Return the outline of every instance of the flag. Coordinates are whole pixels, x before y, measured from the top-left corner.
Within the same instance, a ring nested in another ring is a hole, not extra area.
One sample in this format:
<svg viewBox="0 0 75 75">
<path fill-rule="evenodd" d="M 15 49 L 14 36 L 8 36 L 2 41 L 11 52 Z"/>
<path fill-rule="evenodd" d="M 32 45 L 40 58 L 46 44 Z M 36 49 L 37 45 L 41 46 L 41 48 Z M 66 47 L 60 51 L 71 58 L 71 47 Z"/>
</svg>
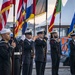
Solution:
<svg viewBox="0 0 75 75">
<path fill-rule="evenodd" d="M 75 12 L 71 23 L 68 34 L 69 37 L 70 35 L 73 31 L 73 28 L 75 28 L 74 25 L 75 27 Z"/>
<path fill-rule="evenodd" d="M 27 24 L 28 20 L 31 20 L 29 19 L 34 18 L 35 12 L 35 5 L 34 7 L 35 3 L 34 5 L 35 0 L 27 0 L 27 6 L 26 10 L 25 21 L 22 28 L 22 34 L 24 34 L 27 27 Z"/>
<path fill-rule="evenodd" d="M 33 9 L 33 0 L 27 0 L 27 4 L 26 13 L 26 22 L 30 19 L 34 18 Z"/>
<path fill-rule="evenodd" d="M 4 28 L 6 25 L 9 12 L 11 4 L 10 5 L 10 0 L 3 0 L 3 2 L 0 13 L 0 29 L 1 31 L 3 27 Z"/>
<path fill-rule="evenodd" d="M 16 4 L 16 0 L 11 0 L 11 4 Z"/>
<path fill-rule="evenodd" d="M 39 15 L 45 13 L 47 9 L 46 7 L 47 5 L 47 0 L 36 0 L 36 6 L 35 15 Z"/>
<path fill-rule="evenodd" d="M 61 8 L 62 2 L 61 0 L 57 0 L 56 3 L 54 11 L 52 17 L 48 30 L 50 32 L 51 32 L 54 26 L 54 23 L 56 14 L 57 14 L 61 12 Z"/>
<path fill-rule="evenodd" d="M 26 30 L 27 26 L 27 22 L 25 22 L 22 27 L 22 34 L 24 34 Z"/>
<path fill-rule="evenodd" d="M 15 36 L 17 36 L 18 32 L 22 27 L 22 26 L 24 23 L 24 22 L 25 10 L 26 12 L 25 8 L 26 9 L 27 0 L 19 0 L 19 3 L 17 13 L 17 20 L 15 30 Z"/>
<path fill-rule="evenodd" d="M 36 5 L 36 0 L 33 0 L 33 13 L 35 17 Z"/>
<path fill-rule="evenodd" d="M 30 20 L 30 19 L 34 18 L 34 14 L 36 16 L 44 13 L 47 12 L 47 2 L 48 0 L 30 0 L 31 1 L 31 7 L 30 7 L 30 10 L 28 8 L 26 13 L 30 14 L 28 13 L 30 11 L 32 13 L 30 16 L 26 21 Z M 29 6 L 29 0 L 28 0 L 27 7 Z M 28 10 L 29 10 L 29 11 Z"/>
</svg>

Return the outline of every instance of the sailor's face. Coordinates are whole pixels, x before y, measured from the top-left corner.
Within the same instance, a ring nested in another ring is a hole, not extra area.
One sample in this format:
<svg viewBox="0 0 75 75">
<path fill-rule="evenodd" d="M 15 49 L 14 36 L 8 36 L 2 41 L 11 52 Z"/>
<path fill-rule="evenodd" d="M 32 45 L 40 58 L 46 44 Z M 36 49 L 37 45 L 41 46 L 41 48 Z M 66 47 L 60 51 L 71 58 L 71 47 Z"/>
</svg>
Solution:
<svg viewBox="0 0 75 75">
<path fill-rule="evenodd" d="M 75 40 L 75 36 L 71 37 Z"/>
<path fill-rule="evenodd" d="M 3 34 L 3 35 L 8 42 L 10 39 L 10 33 L 7 33 Z"/>
<path fill-rule="evenodd" d="M 42 38 L 43 40 L 44 36 L 44 33 L 40 34 L 39 33 L 39 38 Z"/>
<path fill-rule="evenodd" d="M 58 34 L 56 33 L 54 33 L 54 38 L 58 38 Z"/>
<path fill-rule="evenodd" d="M 27 38 L 30 39 L 32 38 L 32 35 L 26 35 Z"/>
</svg>

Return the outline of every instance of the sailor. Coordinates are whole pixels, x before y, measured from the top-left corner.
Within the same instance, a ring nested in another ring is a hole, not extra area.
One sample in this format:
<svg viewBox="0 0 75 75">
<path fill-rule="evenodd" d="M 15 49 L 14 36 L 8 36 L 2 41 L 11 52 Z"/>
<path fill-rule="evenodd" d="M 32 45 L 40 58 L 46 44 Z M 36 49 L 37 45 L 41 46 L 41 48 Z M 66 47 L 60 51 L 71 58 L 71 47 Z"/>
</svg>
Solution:
<svg viewBox="0 0 75 75">
<path fill-rule="evenodd" d="M 15 75 L 20 75 L 20 71 L 21 73 L 20 69 L 21 63 L 20 65 L 21 59 L 21 57 L 22 53 L 21 55 L 22 51 L 21 48 L 19 44 L 19 41 L 15 38 L 13 38 L 13 33 L 10 34 L 11 38 L 9 42 L 10 42 L 10 45 L 13 40 L 16 44 L 16 46 L 14 50 L 14 57 L 13 58 L 14 62 L 13 60 L 14 65 L 14 67 L 13 65 L 14 71 L 13 70 L 14 74 Z"/>
<path fill-rule="evenodd" d="M 43 49 L 44 51 L 44 59 L 42 67 L 42 74 L 40 75 L 44 75 L 45 73 L 45 69 L 47 60 L 47 43 L 48 37 L 47 39 L 46 31 L 44 31 L 44 39 L 43 37 L 44 41 L 45 39 L 46 45 Z"/>
<path fill-rule="evenodd" d="M 70 47 L 70 67 L 71 75 L 75 75 L 75 32 L 71 34 L 71 38 L 72 38 L 69 43 Z"/>
<path fill-rule="evenodd" d="M 60 48 L 61 50 L 60 46 L 61 48 L 60 43 L 60 38 L 59 40 L 57 32 L 58 31 L 54 30 L 51 32 L 50 43 L 51 53 L 52 65 L 52 75 L 58 75 L 59 65 L 60 59 L 61 51 Z"/>
<path fill-rule="evenodd" d="M 36 71 L 36 75 L 44 75 L 45 67 L 45 63 L 44 63 L 46 60 L 45 53 L 46 41 L 47 41 L 45 37 L 44 39 L 44 29 L 41 29 L 41 30 L 37 32 L 37 36 L 39 37 L 35 40 L 35 61 Z"/>
<path fill-rule="evenodd" d="M 11 60 L 12 52 L 13 50 L 16 46 L 15 42 L 12 42 L 11 45 L 11 47 L 9 43 L 10 37 L 10 31 L 11 33 L 10 29 L 3 28 L 0 32 L 2 39 L 0 42 L 0 75 L 11 75 L 11 63 L 10 58 Z"/>
<path fill-rule="evenodd" d="M 32 75 L 33 62 L 34 52 L 34 47 L 33 43 L 34 45 L 32 38 L 32 30 L 31 29 L 27 29 L 25 32 L 25 37 L 26 37 L 24 41 L 24 45 L 23 58 L 23 70 L 22 75 Z"/>
</svg>

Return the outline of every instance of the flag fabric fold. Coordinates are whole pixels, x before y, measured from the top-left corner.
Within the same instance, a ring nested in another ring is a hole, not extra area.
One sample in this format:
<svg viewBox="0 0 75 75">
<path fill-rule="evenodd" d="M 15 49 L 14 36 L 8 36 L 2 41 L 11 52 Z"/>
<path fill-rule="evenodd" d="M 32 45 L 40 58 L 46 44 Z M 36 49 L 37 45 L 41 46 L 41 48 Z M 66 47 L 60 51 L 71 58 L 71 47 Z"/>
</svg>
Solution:
<svg viewBox="0 0 75 75">
<path fill-rule="evenodd" d="M 27 22 L 25 22 L 22 27 L 22 34 L 24 34 L 26 30 L 27 26 Z"/>
<path fill-rule="evenodd" d="M 11 4 L 16 4 L 16 0 L 11 0 Z"/>
<path fill-rule="evenodd" d="M 57 14 L 61 12 L 61 8 L 62 2 L 61 0 L 57 0 L 56 3 L 52 17 L 50 24 L 48 28 L 48 31 L 51 32 L 54 26 L 54 23 L 56 15 Z"/>
<path fill-rule="evenodd" d="M 9 13 L 11 5 L 10 0 L 3 0 L 3 2 L 0 13 L 0 30 L 1 30 L 6 26 L 7 20 Z"/>
<path fill-rule="evenodd" d="M 22 28 L 22 34 L 24 34 L 27 27 L 27 23 L 30 19 L 34 18 L 35 14 L 35 3 L 34 5 L 35 0 L 27 0 L 27 6 L 26 10 L 25 21 Z"/>
<path fill-rule="evenodd" d="M 15 28 L 17 33 L 19 29 L 19 26 L 21 28 L 22 27 L 22 32 L 24 34 L 25 31 L 27 27 L 27 22 L 31 19 L 34 18 L 35 15 L 38 15 L 43 13 L 46 12 L 47 9 L 46 8 L 47 5 L 46 5 L 46 0 L 28 0 L 26 2 L 25 14 L 24 14 L 23 20 L 21 18 L 22 21 L 20 25 L 19 24 L 17 24 L 17 27 Z M 19 14 L 20 14 L 21 10 L 20 11 L 18 11 L 18 16 L 19 16 Z M 19 19 L 20 19 L 20 17 L 18 17 L 18 23 L 20 22 Z M 21 2 L 20 2 L 21 3 Z M 19 5 L 20 6 L 20 5 Z M 21 25 L 21 26 L 20 26 Z"/>
<path fill-rule="evenodd" d="M 34 18 L 33 9 L 33 0 L 27 0 L 27 4 L 26 13 L 26 22 L 30 19 Z"/>
<path fill-rule="evenodd" d="M 18 32 L 22 27 L 22 26 L 24 23 L 24 19 L 26 12 L 25 8 L 26 9 L 27 0 L 19 0 L 19 3 L 17 13 L 17 20 L 15 30 L 15 38 L 17 36 Z"/>
<path fill-rule="evenodd" d="M 35 15 L 39 15 L 45 13 L 46 11 L 46 5 L 47 7 L 46 2 L 48 0 L 36 0 L 36 6 Z"/>
<path fill-rule="evenodd" d="M 75 12 L 71 23 L 68 34 L 68 36 L 72 35 L 70 34 L 73 33 L 73 29 L 75 28 Z"/>
</svg>

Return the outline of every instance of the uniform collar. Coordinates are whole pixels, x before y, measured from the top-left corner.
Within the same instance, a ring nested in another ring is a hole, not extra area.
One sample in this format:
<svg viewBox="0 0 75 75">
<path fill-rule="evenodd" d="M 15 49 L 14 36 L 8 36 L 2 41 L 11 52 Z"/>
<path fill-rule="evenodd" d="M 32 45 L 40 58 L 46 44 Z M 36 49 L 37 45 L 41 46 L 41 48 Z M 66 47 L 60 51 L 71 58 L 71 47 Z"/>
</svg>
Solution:
<svg viewBox="0 0 75 75">
<path fill-rule="evenodd" d="M 27 40 L 31 42 L 33 40 L 31 39 L 25 38 L 27 39 Z"/>
</svg>

